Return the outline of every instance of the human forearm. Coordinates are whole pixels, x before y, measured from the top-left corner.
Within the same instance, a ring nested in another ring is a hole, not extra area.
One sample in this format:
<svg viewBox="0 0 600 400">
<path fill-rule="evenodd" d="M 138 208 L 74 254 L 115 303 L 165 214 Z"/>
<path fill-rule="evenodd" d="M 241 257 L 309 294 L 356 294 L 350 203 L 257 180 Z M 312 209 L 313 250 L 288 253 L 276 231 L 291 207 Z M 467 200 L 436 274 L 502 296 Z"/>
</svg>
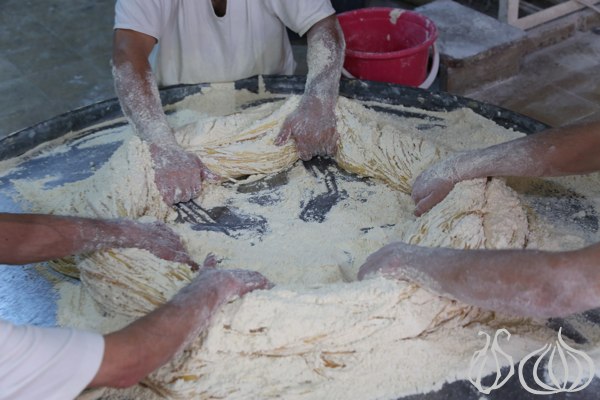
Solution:
<svg viewBox="0 0 600 400">
<path fill-rule="evenodd" d="M 471 151 L 457 155 L 454 163 L 450 163 L 454 168 L 455 180 L 462 180 L 490 176 L 559 176 L 588 173 L 600 170 L 600 123 L 586 123 L 550 130 L 480 150 Z"/>
<path fill-rule="evenodd" d="M 196 269 L 197 265 L 189 256 L 179 237 L 167 226 L 159 222 L 145 223 L 122 219 L 118 220 L 105 220 L 34 214 L 0 214 L 0 263 L 16 265 L 43 261 L 110 248 L 140 248 L 149 251 L 159 258 L 187 264 Z"/>
<path fill-rule="evenodd" d="M 563 316 L 600 306 L 600 275 L 597 268 L 600 257 L 600 244 L 572 252 L 553 252 L 522 250 L 471 250 L 467 251 L 451 249 L 410 246 L 400 243 L 390 245 L 375 263 L 385 266 L 379 270 L 386 276 L 412 280 L 441 294 L 487 309 L 519 315 L 534 317 L 552 317 Z"/>
<path fill-rule="evenodd" d="M 105 351 L 101 366 L 90 386 L 126 387 L 135 384 L 181 351 L 207 328 L 215 311 L 222 305 L 238 296 L 243 296 L 247 293 L 257 289 L 269 289 L 271 285 L 266 278 L 256 272 L 243 270 L 217 270 L 213 268 L 216 263 L 215 258 L 209 257 L 205 262 L 204 267 L 196 278 L 170 301 L 156 310 L 119 331 L 105 336 Z"/>
<path fill-rule="evenodd" d="M 477 251 L 465 251 L 455 250 L 440 257 L 438 264 L 424 268 L 425 273 L 439 285 L 439 292 L 466 303 L 490 310 L 524 316 L 541 318 L 563 316 L 588 309 L 578 296 L 579 292 L 568 286 L 571 280 L 581 281 L 566 271 L 568 254 L 533 251 L 513 250 L 491 251 L 487 250 Z"/>
<path fill-rule="evenodd" d="M 175 141 L 163 110 L 157 86 L 148 59 L 150 53 L 154 45 L 155 39 L 137 32 L 125 30 L 117 30 L 114 37 L 113 64 L 113 74 L 116 92 L 121 104 L 124 113 L 140 137 L 150 143 L 175 145 Z"/>
<path fill-rule="evenodd" d="M 168 303 L 158 309 L 121 330 L 105 336 L 105 352 L 101 367 L 90 386 L 128 387 L 135 384 L 152 372 L 166 363 L 207 327 L 214 312 L 223 302 L 223 298 L 219 297 L 218 288 L 214 283 L 200 277 L 189 286 L 185 288 Z"/>
<path fill-rule="evenodd" d="M 23 264 L 48 260 L 102 249 L 110 247 L 128 247 L 134 245 L 132 236 L 126 233 L 132 229 L 128 223 L 120 221 L 106 221 L 81 218 L 31 214 L 0 214 L 0 263 L 11 264 Z"/>
<path fill-rule="evenodd" d="M 600 171 L 600 122 L 550 130 L 486 148 L 461 152 L 433 165 L 421 173 L 413 184 L 411 195 L 416 204 L 415 215 L 421 215 L 444 199 L 457 182 L 476 178 L 518 176 L 562 176 Z"/>
<path fill-rule="evenodd" d="M 295 141 L 299 157 L 303 160 L 308 160 L 314 156 L 332 156 L 336 153 L 339 136 L 336 126 L 335 108 L 337 101 L 344 50 L 344 38 L 336 16 L 330 16 L 314 24 L 308 32 L 308 45 L 307 56 L 309 70 L 304 94 L 301 99 L 298 108 L 287 117 L 275 142 L 276 145 L 283 145 L 291 136 Z"/>
<path fill-rule="evenodd" d="M 312 98 L 317 98 L 324 102 L 328 107 L 335 107 L 337 97 L 339 89 L 339 80 L 341 73 L 344 57 L 345 43 L 343 33 L 335 16 L 330 16 L 316 23 L 308 32 L 307 39 L 308 43 L 307 50 L 307 54 L 308 72 L 305 91 L 305 95 Z"/>
<path fill-rule="evenodd" d="M 115 86 L 123 111 L 136 133 L 148 144 L 152 159 L 155 175 L 155 183 L 165 202 L 171 204 L 188 201 L 197 196 L 202 186 L 202 181 L 211 175 L 196 155 L 186 152 L 176 141 L 163 110 L 156 82 L 150 68 L 148 57 L 156 41 L 154 38 L 134 31 L 117 29 L 115 33 L 113 57 L 113 71 Z"/>
</svg>

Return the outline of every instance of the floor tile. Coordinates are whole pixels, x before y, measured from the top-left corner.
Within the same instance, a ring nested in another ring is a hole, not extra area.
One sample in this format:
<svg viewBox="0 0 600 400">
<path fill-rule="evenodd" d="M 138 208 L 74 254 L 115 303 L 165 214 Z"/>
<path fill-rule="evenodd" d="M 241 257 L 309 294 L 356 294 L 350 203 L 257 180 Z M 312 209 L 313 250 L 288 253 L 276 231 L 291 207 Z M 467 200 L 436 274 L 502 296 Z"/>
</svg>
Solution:
<svg viewBox="0 0 600 400">
<path fill-rule="evenodd" d="M 66 11 L 73 9 L 96 3 L 115 3 L 111 0 L 98 0 L 94 1 L 88 0 L 4 0 L 0 5 L 5 13 L 19 13 L 23 15 L 38 15 L 49 10 L 56 10 L 57 12 Z"/>
<path fill-rule="evenodd" d="M 575 123 L 579 123 L 596 122 L 600 122 L 600 111 L 599 111 L 592 114 L 586 116 L 580 119 L 573 121 Z"/>
<path fill-rule="evenodd" d="M 34 18 L 25 18 L 21 19 L 20 15 L 15 15 L 11 18 L 18 20 L 0 24 L 0 54 L 10 54 L 16 52 L 20 52 L 26 50 L 35 51 L 59 39 L 48 30 Z"/>
<path fill-rule="evenodd" d="M 114 92 L 112 77 L 102 76 L 94 67 L 90 61 L 79 61 L 68 64 L 65 64 L 59 67 L 28 75 L 28 79 L 45 93 L 50 99 L 59 101 L 69 107 L 63 111 L 87 105 L 109 98 L 115 97 Z"/>
<path fill-rule="evenodd" d="M 3 137 L 10 133 L 30 126 L 55 116 L 64 111 L 67 108 L 59 102 L 50 100 L 43 91 L 33 84 L 26 78 L 18 78 L 10 81 L 0 82 L 0 137 Z"/>
<path fill-rule="evenodd" d="M 0 82 L 0 116 L 10 115 L 19 112 L 33 112 L 38 108 L 48 106 L 49 100 L 46 96 L 40 89 L 25 78 L 18 78 L 8 81 Z"/>
<path fill-rule="evenodd" d="M 14 79 L 20 77 L 21 73 L 16 66 L 9 61 L 4 58 L 5 57 L 0 56 L 0 81 L 5 81 Z"/>
<path fill-rule="evenodd" d="M 18 49 L 4 54 L 5 58 L 16 66 L 21 72 L 25 74 L 42 71 L 75 61 L 82 60 L 82 57 L 66 47 L 60 40 L 54 38 L 44 37 L 37 41 L 33 41 L 24 45 Z"/>
<path fill-rule="evenodd" d="M 593 67 L 598 67 L 600 62 L 600 45 L 597 44 L 600 40 L 599 36 L 589 32 L 577 32 L 574 36 L 554 46 L 541 50 L 530 57 L 543 68 L 547 68 L 559 66 L 567 69 L 571 71 L 578 71 Z"/>
<path fill-rule="evenodd" d="M 564 77 L 553 82 L 553 84 L 576 95 L 600 105 L 600 59 L 597 65 L 580 71 L 574 72 L 568 76 Z"/>
<path fill-rule="evenodd" d="M 113 12 L 114 8 L 113 2 L 88 2 L 86 5 L 57 12 L 48 12 L 40 17 L 40 22 L 50 31 L 64 42 L 73 51 L 83 56 L 91 56 L 100 53 L 105 53 L 111 50 L 112 46 L 112 36 L 114 20 Z M 64 23 L 65 19 L 71 22 L 68 24 Z"/>
<path fill-rule="evenodd" d="M 556 86 L 550 85 L 541 91 L 531 93 L 530 96 L 519 98 L 517 102 L 505 104 L 506 108 L 517 111 L 547 124 L 555 127 L 567 124 L 589 115 L 600 110 L 600 106 L 568 92 Z"/>
<path fill-rule="evenodd" d="M 0 29 L 13 28 L 17 24 L 21 24 L 25 22 L 30 22 L 35 20 L 34 16 L 27 12 L 26 8 L 22 6 L 21 2 L 16 1 L 14 2 L 0 2 L 0 8 L 3 12 L 0 12 Z"/>
<path fill-rule="evenodd" d="M 96 54 L 92 56 L 86 58 L 93 66 L 100 75 L 101 77 L 111 79 L 112 81 L 112 68 L 111 63 L 112 55 L 112 51 L 104 54 Z"/>
<path fill-rule="evenodd" d="M 61 40 L 74 52 L 85 58 L 112 52 L 112 36 L 113 32 L 111 27 L 101 27 L 94 29 L 86 29 L 70 31 L 60 35 Z"/>
<path fill-rule="evenodd" d="M 600 46 L 600 37 L 590 32 L 579 32 L 573 38 L 525 57 L 519 74 L 512 78 L 472 92 L 467 95 L 478 100 L 498 105 L 529 116 L 554 126 L 563 125 L 595 113 L 600 107 Z"/>
</svg>

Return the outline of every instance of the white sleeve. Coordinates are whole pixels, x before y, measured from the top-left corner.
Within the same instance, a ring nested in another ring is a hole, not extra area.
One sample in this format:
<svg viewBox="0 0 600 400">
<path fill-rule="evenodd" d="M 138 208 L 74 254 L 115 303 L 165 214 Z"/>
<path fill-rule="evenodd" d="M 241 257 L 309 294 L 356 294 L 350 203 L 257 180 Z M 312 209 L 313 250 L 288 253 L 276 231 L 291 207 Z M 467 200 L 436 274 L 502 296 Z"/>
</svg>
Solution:
<svg viewBox="0 0 600 400">
<path fill-rule="evenodd" d="M 115 22 L 114 29 L 127 29 L 136 31 L 153 37 L 159 41 L 161 34 L 165 18 L 164 14 L 165 10 L 165 5 L 164 1 L 158 0 L 117 0 L 115 7 Z"/>
<path fill-rule="evenodd" d="M 277 17 L 291 30 L 302 36 L 316 23 L 329 16 L 336 13 L 329 0 L 266 0 L 266 4 Z"/>
<path fill-rule="evenodd" d="M 30 326 L 16 326 L 0 319 L 0 400 L 20 400 L 39 399 L 56 400 L 73 399 L 88 385 L 95 376 L 100 367 L 104 351 L 104 340 L 102 335 L 78 330 L 58 328 L 45 328 Z"/>
</svg>

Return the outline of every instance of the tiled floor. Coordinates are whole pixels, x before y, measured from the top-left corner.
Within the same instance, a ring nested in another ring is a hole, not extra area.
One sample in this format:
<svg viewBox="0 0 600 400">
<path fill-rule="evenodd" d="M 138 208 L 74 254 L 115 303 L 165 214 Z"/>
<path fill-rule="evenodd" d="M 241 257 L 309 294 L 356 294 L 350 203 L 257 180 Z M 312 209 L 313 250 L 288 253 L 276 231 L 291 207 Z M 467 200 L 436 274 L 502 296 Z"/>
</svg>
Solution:
<svg viewBox="0 0 600 400">
<path fill-rule="evenodd" d="M 114 93 L 109 63 L 110 57 L 114 0 L 0 0 L 0 136 L 31 125 L 56 115 L 106 98 L 114 97 Z"/>
<path fill-rule="evenodd" d="M 585 120 L 600 120 L 600 31 L 596 32 L 578 32 L 574 37 L 554 46 L 529 55 L 523 60 L 521 74 L 510 79 L 468 94 L 471 97 L 517 111 L 553 126 Z"/>
<path fill-rule="evenodd" d="M 0 0 L 0 137 L 67 111 L 114 96 L 109 63 L 111 47 L 114 0 Z M 473 97 L 518 111 L 553 125 L 558 125 L 575 120 L 600 118 L 600 35 L 589 32 L 579 34 L 565 42 L 528 57 L 524 63 L 523 72 L 520 76 L 473 93 Z M 299 72 L 305 72 L 305 49 L 296 46 L 295 53 L 299 58 Z M 390 0 L 372 0 L 379 5 L 389 5 Z"/>
</svg>

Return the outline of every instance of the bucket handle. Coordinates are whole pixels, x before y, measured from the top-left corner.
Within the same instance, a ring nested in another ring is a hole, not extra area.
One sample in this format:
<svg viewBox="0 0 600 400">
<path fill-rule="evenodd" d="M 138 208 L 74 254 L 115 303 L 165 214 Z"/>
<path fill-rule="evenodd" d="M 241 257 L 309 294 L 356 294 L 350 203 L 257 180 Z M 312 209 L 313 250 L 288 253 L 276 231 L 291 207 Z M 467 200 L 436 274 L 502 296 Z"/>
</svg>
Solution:
<svg viewBox="0 0 600 400">
<path fill-rule="evenodd" d="M 433 45 L 433 62 L 431 70 L 427 78 L 418 87 L 422 89 L 428 89 L 433 83 L 439 71 L 440 61 L 439 51 L 436 42 Z M 352 74 L 343 67 L 342 70 L 342 75 L 347 78 L 352 79 L 356 79 Z"/>
</svg>

